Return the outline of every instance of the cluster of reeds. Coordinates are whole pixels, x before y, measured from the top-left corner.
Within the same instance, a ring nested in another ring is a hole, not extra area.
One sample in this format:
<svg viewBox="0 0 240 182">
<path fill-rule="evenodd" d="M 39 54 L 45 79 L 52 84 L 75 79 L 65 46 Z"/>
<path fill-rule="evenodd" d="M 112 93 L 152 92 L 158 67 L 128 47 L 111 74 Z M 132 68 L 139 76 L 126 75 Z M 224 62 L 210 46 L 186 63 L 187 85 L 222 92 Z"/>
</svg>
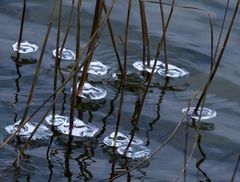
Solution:
<svg viewBox="0 0 240 182">
<path fill-rule="evenodd" d="M 54 0 L 48 26 L 45 37 L 43 41 L 41 53 L 36 65 L 36 68 L 28 98 L 24 110 L 19 128 L 1 144 L 1 148 L 11 141 L 25 124 L 31 120 L 48 102 L 52 103 L 40 120 L 35 130 L 36 131 L 49 113 L 52 113 L 53 119 L 56 113 L 56 104 L 58 96 L 68 83 L 72 81 L 72 96 L 71 94 L 69 117 L 70 117 L 69 138 L 69 143 L 68 153 L 71 153 L 71 131 L 73 127 L 74 115 L 75 115 L 76 105 L 79 101 L 79 95 L 82 91 L 84 82 L 88 80 L 88 70 L 104 26 L 108 28 L 110 37 L 112 42 L 112 46 L 115 53 L 117 62 L 121 76 L 120 96 L 119 103 L 119 108 L 116 119 L 115 138 L 116 139 L 120 124 L 125 91 L 128 77 L 127 72 L 128 50 L 128 42 L 130 21 L 132 5 L 132 0 L 126 1 L 127 12 L 125 26 L 125 31 L 124 38 L 120 37 L 123 48 L 123 60 L 121 60 L 118 45 L 116 42 L 117 37 L 114 33 L 110 18 L 111 12 L 117 0 L 112 0 L 110 4 L 106 4 L 105 0 L 96 0 L 95 8 L 89 40 L 85 47 L 81 47 L 81 12 L 82 0 L 72 0 L 71 8 L 66 29 L 64 35 L 61 35 L 62 25 L 62 0 Z M 168 73 L 167 43 L 167 34 L 171 19 L 174 12 L 174 8 L 190 8 L 192 7 L 182 7 L 176 5 L 176 0 L 172 0 L 170 4 L 165 3 L 161 0 L 157 1 L 149 1 L 139 0 L 139 4 L 142 30 L 142 57 L 143 65 L 149 68 L 152 52 L 150 45 L 150 38 L 148 28 L 148 18 L 145 9 L 145 3 L 156 3 L 159 7 L 159 24 L 162 28 L 161 34 L 159 34 L 159 42 L 157 46 L 151 73 L 143 73 L 145 79 L 144 90 L 137 100 L 132 118 L 133 127 L 129 130 L 131 134 L 130 141 L 127 146 L 130 147 L 138 126 L 145 100 L 149 90 L 157 62 L 160 58 L 160 54 L 164 54 L 165 73 Z M 188 107 L 196 102 L 195 113 L 205 105 L 208 89 L 212 82 L 216 74 L 224 52 L 226 48 L 229 38 L 238 10 L 240 1 L 238 0 L 228 26 L 226 28 L 226 17 L 229 10 L 229 0 L 227 2 L 221 29 L 220 33 L 217 39 L 216 47 L 214 48 L 215 43 L 214 30 L 214 23 L 210 13 L 208 15 L 210 24 L 211 40 L 211 55 L 209 76 L 203 88 L 194 95 L 192 100 L 188 102 Z M 52 93 L 46 101 L 30 115 L 29 110 L 31 105 L 41 68 L 49 35 L 51 31 L 54 21 L 57 21 L 56 50 L 56 54 L 54 70 L 54 85 Z M 58 83 L 58 74 L 60 73 L 61 59 L 62 52 L 73 24 L 76 24 L 77 29 L 76 34 L 76 41 L 75 45 L 76 57 L 75 63 L 70 72 L 68 77 L 62 82 L 60 87 L 57 87 Z M 165 141 L 156 149 L 152 152 L 150 156 L 140 162 L 135 166 L 117 176 L 112 176 L 111 181 L 115 180 L 121 176 L 130 172 L 135 169 L 147 160 L 149 160 L 161 150 L 166 145 L 173 139 L 180 126 L 185 122 L 199 122 L 194 120 L 190 121 L 187 115 L 187 111 L 175 127 Z M 205 158 L 204 153 L 201 148 L 201 135 L 197 124 L 195 126 L 196 134 L 191 153 L 185 152 L 185 163 L 180 175 L 176 178 L 176 182 L 184 172 L 184 180 L 186 180 L 188 165 L 194 151 L 198 148 L 203 158 L 198 161 L 197 166 L 201 172 L 200 165 Z M 24 21 L 27 4 L 26 0 L 23 0 L 23 5 L 18 43 L 19 49 L 22 40 L 24 29 Z M 163 80 L 165 81 L 159 101 L 161 101 L 166 91 L 169 79 L 166 75 Z M 188 126 L 186 125 L 185 149 L 188 147 L 187 140 L 188 140 L 187 131 Z M 167 16 L 164 10 L 164 6 L 170 6 L 170 10 Z M 239 162 L 239 159 L 232 177 L 233 182 Z M 34 131 L 25 146 L 26 148 L 34 133 Z M 227 29 L 226 35 L 222 34 L 224 29 Z M 78 73 L 83 68 L 80 79 Z M 21 55 L 17 53 L 16 62 Z M 197 11 L 204 11 L 193 7 Z M 77 11 L 75 17 L 73 11 Z M 201 113 L 198 120 L 201 121 Z"/>
</svg>

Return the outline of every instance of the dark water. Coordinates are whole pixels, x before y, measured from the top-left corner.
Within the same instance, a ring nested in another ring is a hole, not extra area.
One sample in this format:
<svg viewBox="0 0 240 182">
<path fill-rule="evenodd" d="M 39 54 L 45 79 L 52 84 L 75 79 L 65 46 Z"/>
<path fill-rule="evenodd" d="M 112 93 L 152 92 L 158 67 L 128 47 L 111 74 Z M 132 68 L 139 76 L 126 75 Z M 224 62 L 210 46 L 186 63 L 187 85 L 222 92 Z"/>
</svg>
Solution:
<svg viewBox="0 0 240 182">
<path fill-rule="evenodd" d="M 153 151 L 167 139 L 170 133 L 181 119 L 182 115 L 181 109 L 186 106 L 196 90 L 203 86 L 207 79 L 210 65 L 210 30 L 207 12 L 211 14 L 214 21 L 214 33 L 217 40 L 226 2 L 222 0 L 216 1 L 209 1 L 201 0 L 196 2 L 191 0 L 182 0 L 177 3 L 167 36 L 169 62 L 190 71 L 190 78 L 173 84 L 174 89 L 163 89 L 164 81 L 156 74 L 153 79 L 153 84 L 147 96 L 138 127 L 137 135 L 144 140 L 145 144 Z M 134 161 L 126 161 L 114 155 L 112 151 L 103 145 L 102 140 L 114 130 L 119 106 L 119 86 L 111 78 L 111 74 L 102 79 L 98 79 L 96 84 L 106 89 L 108 93 L 106 100 L 95 107 L 78 108 L 77 116 L 98 126 L 101 131 L 95 141 L 79 143 L 69 148 L 61 135 L 56 133 L 51 141 L 32 145 L 24 151 L 25 155 L 19 166 L 12 164 L 17 156 L 19 145 L 15 143 L 10 144 L 0 151 L 0 181 L 104 181 L 135 165 Z M 231 34 L 228 46 L 213 83 L 209 90 L 206 101 L 206 107 L 217 110 L 217 117 L 207 121 L 200 132 L 201 138 L 189 164 L 187 175 L 188 181 L 230 181 L 240 150 L 239 120 L 240 112 L 240 83 L 238 79 L 240 75 L 239 56 L 239 32 L 240 26 L 238 16 Z M 0 116 L 0 138 L 2 142 L 7 135 L 3 127 L 20 120 L 27 99 L 36 64 L 17 66 L 11 59 L 12 52 L 11 45 L 17 41 L 20 22 L 20 17 L 22 5 L 21 1 L 10 0 L 1 0 L 0 11 L 0 76 Z M 149 161 L 116 181 L 172 181 L 179 176 L 184 165 L 184 156 L 186 129 L 185 123 L 178 130 L 175 138 Z M 28 2 L 26 16 L 23 39 L 34 42 L 41 46 L 46 32 L 52 1 L 33 0 Z M 53 64 L 52 51 L 55 47 L 57 29 L 55 24 L 51 32 L 40 75 L 30 112 L 31 113 L 49 96 L 53 88 Z M 134 0 L 130 25 L 128 53 L 128 71 L 135 71 L 132 65 L 134 61 L 140 60 L 142 55 L 141 30 L 138 2 Z M 137 99 L 142 90 L 137 86 L 136 88 L 126 88 L 120 128 L 122 132 L 128 133 L 132 125 L 131 121 Z M 161 32 L 161 22 L 158 4 L 146 3 L 152 58 L 154 56 Z M 94 56 L 112 68 L 112 73 L 117 70 L 117 64 L 108 32 L 104 30 Z M 83 48 L 88 40 L 95 1 L 83 1 L 82 14 L 81 44 Z M 111 16 L 115 34 L 123 36 L 127 10 L 127 1 L 118 1 Z M 68 84 L 58 100 L 57 105 L 57 113 L 67 115 L 70 109 L 69 104 L 71 84 Z M 192 150 L 195 134 L 194 128 L 188 127 L 188 154 Z M 66 43 L 66 47 L 74 49 L 76 28 L 74 25 Z M 63 25 L 66 25 L 71 3 L 64 0 Z M 32 119 L 38 121 L 48 108 L 48 104 Z M 230 13 L 232 13 L 236 1 L 230 1 Z M 196 7 L 205 11 L 193 9 L 180 8 L 181 6 Z M 239 168 L 235 181 L 240 180 Z M 31 56 L 38 58 L 40 50 Z M 117 42 L 121 51 L 123 51 L 119 39 Z M 166 14 L 169 10 L 169 6 L 164 6 Z M 63 77 L 68 77 L 66 72 Z"/>
</svg>

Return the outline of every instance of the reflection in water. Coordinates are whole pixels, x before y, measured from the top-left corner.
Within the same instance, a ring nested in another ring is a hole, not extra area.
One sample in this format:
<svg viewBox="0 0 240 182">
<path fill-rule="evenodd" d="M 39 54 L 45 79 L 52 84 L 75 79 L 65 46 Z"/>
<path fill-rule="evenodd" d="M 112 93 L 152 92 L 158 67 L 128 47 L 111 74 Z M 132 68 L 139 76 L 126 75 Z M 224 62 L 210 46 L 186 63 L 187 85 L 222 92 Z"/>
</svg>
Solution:
<svg viewBox="0 0 240 182">
<path fill-rule="evenodd" d="M 80 171 L 81 176 L 83 176 L 84 180 L 84 181 L 88 181 L 92 179 L 93 177 L 92 173 L 86 168 L 90 165 L 88 161 L 90 160 L 92 163 L 95 161 L 90 158 L 94 156 L 94 150 L 91 148 L 88 149 L 85 149 L 84 153 L 80 155 L 74 160 L 78 161 L 78 163 Z"/>
<path fill-rule="evenodd" d="M 49 172 L 48 182 L 51 182 L 52 178 L 54 165 L 53 166 L 52 162 L 50 158 L 52 145 L 53 139 L 54 139 L 54 135 L 53 135 L 50 140 L 50 141 L 49 145 L 47 149 L 46 158 L 48 162 L 48 166 Z"/>
<path fill-rule="evenodd" d="M 66 90 L 65 87 L 62 89 L 63 99 L 61 111 L 61 115 L 63 115 L 65 111 L 65 105 L 67 101 L 67 95 L 65 91 Z M 62 85 L 65 81 L 65 79 L 60 67 L 59 65 L 58 70 L 61 77 L 61 83 Z"/>
<path fill-rule="evenodd" d="M 116 93 L 115 91 L 115 96 L 110 102 L 110 109 L 106 116 L 102 119 L 103 125 L 103 126 L 99 133 L 96 137 L 99 138 L 103 135 L 106 130 L 108 116 L 109 118 L 113 113 L 115 108 L 114 105 L 115 105 L 114 102 L 118 99 L 120 92 L 121 88 L 120 90 L 121 87 L 119 86 L 117 89 Z"/>
<path fill-rule="evenodd" d="M 161 93 L 158 100 L 157 107 L 156 116 L 153 121 L 149 123 L 150 129 L 146 131 L 146 136 L 147 138 L 146 145 L 147 147 L 150 143 L 150 139 L 149 134 L 152 130 L 153 131 L 154 128 L 153 127 L 156 122 L 160 120 L 160 106 L 163 100 L 163 98 L 166 93 L 169 81 L 169 78 L 166 78 L 165 81 L 164 85 L 161 91 Z"/>
<path fill-rule="evenodd" d="M 65 157 L 64 161 L 65 167 L 64 176 L 67 177 L 68 181 L 72 181 L 72 173 L 70 167 L 70 158 L 72 150 L 72 144 L 73 136 L 69 135 L 68 143 L 67 146 L 64 157 Z"/>
<path fill-rule="evenodd" d="M 206 155 L 203 150 L 201 144 L 201 137 L 200 133 L 197 141 L 197 145 L 200 153 L 201 155 L 203 157 L 196 162 L 196 166 L 198 170 L 199 173 L 200 171 L 205 178 L 206 178 L 205 180 L 206 182 L 210 182 L 211 180 L 208 176 L 200 167 L 205 160 L 206 159 Z"/>
<path fill-rule="evenodd" d="M 17 114 L 16 104 L 17 104 L 19 100 L 18 95 L 20 91 L 20 84 L 19 84 L 21 77 L 22 77 L 20 72 L 20 68 L 18 64 L 14 64 L 16 65 L 16 68 L 17 78 L 15 79 L 16 87 L 15 99 L 13 104 L 14 110 L 15 108 L 14 115 L 15 115 L 14 118 L 14 122 L 18 122 L 17 121 L 18 112 Z"/>
</svg>

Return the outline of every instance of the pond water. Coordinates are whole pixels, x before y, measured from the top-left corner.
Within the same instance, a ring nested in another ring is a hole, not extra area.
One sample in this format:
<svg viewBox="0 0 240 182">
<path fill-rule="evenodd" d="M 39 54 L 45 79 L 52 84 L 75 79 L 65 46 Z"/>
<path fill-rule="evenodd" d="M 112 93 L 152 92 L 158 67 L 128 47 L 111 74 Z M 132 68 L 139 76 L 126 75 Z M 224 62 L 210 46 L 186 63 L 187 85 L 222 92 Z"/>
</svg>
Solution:
<svg viewBox="0 0 240 182">
<path fill-rule="evenodd" d="M 111 75 L 119 72 L 117 63 L 107 28 L 102 33 L 99 43 L 94 55 L 94 59 L 103 63 L 111 68 L 105 76 L 90 75 L 91 84 L 106 90 L 108 94 L 104 100 L 91 103 L 84 103 L 77 106 L 75 116 L 85 122 L 89 122 L 100 130 L 93 139 L 86 139 L 82 140 L 74 137 L 71 145 L 68 144 L 68 138 L 55 130 L 53 136 L 48 140 L 34 142 L 26 149 L 18 164 L 14 163 L 22 146 L 19 137 L 0 150 L 0 181 L 105 181 L 136 165 L 140 161 L 127 159 L 119 156 L 114 148 L 106 146 L 103 142 L 104 138 L 110 135 L 115 129 L 120 99 L 120 83 L 113 79 Z M 225 0 L 211 1 L 178 0 L 167 34 L 167 54 L 169 63 L 189 71 L 189 78 L 167 82 L 157 74 L 155 74 L 142 111 L 136 133 L 137 137 L 144 141 L 142 145 L 152 152 L 166 141 L 173 130 L 181 120 L 183 115 L 181 110 L 186 107 L 196 91 L 203 86 L 208 77 L 210 66 L 210 28 L 207 13 L 211 13 L 214 23 L 215 43 L 219 33 L 226 2 Z M 195 123 L 200 129 L 201 139 L 198 143 L 187 168 L 186 177 L 187 181 L 230 181 L 234 171 L 240 150 L 240 126 L 239 122 L 240 110 L 240 84 L 239 79 L 240 73 L 239 59 L 240 39 L 239 35 L 240 27 L 239 17 L 237 17 L 228 44 L 218 71 L 208 92 L 204 107 L 216 110 L 217 117 Z M 22 1 L 12 0 L 0 0 L 0 7 L 0 86 L 0 138 L 1 144 L 8 135 L 4 128 L 8 125 L 13 124 L 21 119 L 31 86 L 36 64 L 16 65 L 11 57 L 13 53 L 12 46 L 18 39 L 22 5 Z M 196 133 L 190 119 L 189 123 L 183 122 L 170 142 L 150 160 L 131 172 L 117 179 L 116 181 L 172 181 L 179 176 L 184 165 L 184 158 L 189 156 L 193 146 Z M 39 46 L 39 50 L 31 54 L 31 58 L 39 58 L 52 6 L 52 1 L 31 0 L 27 4 L 26 18 L 24 26 L 23 40 L 33 42 Z M 54 59 L 52 53 L 56 46 L 57 24 L 56 22 L 51 31 L 44 57 L 40 75 L 30 110 L 30 115 L 49 97 L 53 89 Z M 138 1 L 133 0 L 129 32 L 127 68 L 131 75 L 138 76 L 131 81 L 139 81 L 139 72 L 132 66 L 134 62 L 141 60 L 142 53 L 141 28 Z M 129 134 L 132 127 L 133 114 L 137 106 L 138 97 L 142 94 L 142 87 L 131 83 L 126 87 L 119 129 L 121 133 Z M 157 44 L 161 35 L 161 28 L 160 9 L 158 4 L 147 2 L 146 9 L 151 47 L 151 58 L 155 56 Z M 81 49 L 85 46 L 89 39 L 94 9 L 95 1 L 83 1 L 81 19 Z M 110 17 L 116 37 L 124 37 L 124 31 L 127 12 L 127 1 L 117 1 Z M 70 111 L 70 104 L 71 84 L 69 83 L 61 93 L 56 104 L 57 114 L 68 116 Z M 60 37 L 63 37 L 70 11 L 71 1 L 63 0 L 63 27 Z M 66 43 L 66 48 L 75 50 L 76 25 L 73 25 Z M 68 65 L 73 64 L 72 60 L 63 60 L 63 75 L 59 77 L 59 85 L 68 75 Z M 38 122 L 51 104 L 47 103 L 32 120 Z M 116 38 L 122 59 L 123 57 L 123 48 L 120 40 Z M 236 1 L 231 1 L 229 11 L 232 15 Z M 171 7 L 164 5 L 165 17 Z M 239 168 L 234 181 L 240 181 Z M 201 10 L 182 7 L 197 7 Z M 228 15 L 227 24 L 230 23 Z M 184 181 L 182 176 L 179 181 Z"/>
</svg>

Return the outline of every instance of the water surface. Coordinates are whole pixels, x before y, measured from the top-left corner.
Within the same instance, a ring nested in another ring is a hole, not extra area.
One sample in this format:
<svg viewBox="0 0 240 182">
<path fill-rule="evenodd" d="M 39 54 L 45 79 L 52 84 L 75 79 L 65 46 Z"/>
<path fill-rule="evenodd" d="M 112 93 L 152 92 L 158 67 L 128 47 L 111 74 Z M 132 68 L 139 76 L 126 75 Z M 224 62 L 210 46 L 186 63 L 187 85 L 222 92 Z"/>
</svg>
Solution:
<svg viewBox="0 0 240 182">
<path fill-rule="evenodd" d="M 84 141 L 74 138 L 72 146 L 68 146 L 68 138 L 55 132 L 51 140 L 41 143 L 32 143 L 28 149 L 24 151 L 25 155 L 19 165 L 13 164 L 21 145 L 19 140 L 15 140 L 0 151 L 0 177 L 5 181 L 104 181 L 135 165 L 136 161 L 129 160 L 119 157 L 113 149 L 103 145 L 103 139 L 114 131 L 119 106 L 120 94 L 119 83 L 113 80 L 111 74 L 118 72 L 118 67 L 107 28 L 103 32 L 94 56 L 100 61 L 112 68 L 111 72 L 103 78 L 93 77 L 94 84 L 107 90 L 108 95 L 104 101 L 98 103 L 79 105 L 75 116 L 86 122 L 90 122 L 100 129 L 99 134 L 92 140 Z M 210 63 L 210 28 L 207 13 L 211 13 L 214 23 L 214 34 L 217 40 L 226 2 L 222 0 L 216 1 L 204 1 L 182 0 L 177 2 L 167 35 L 168 58 L 170 63 L 183 68 L 190 72 L 189 79 L 167 83 L 158 75 L 154 75 L 153 82 L 145 102 L 136 135 L 144 141 L 144 145 L 153 151 L 166 140 L 182 117 L 181 109 L 186 106 L 196 90 L 202 87 L 208 78 Z M 240 24 L 237 18 L 230 37 L 228 46 L 225 52 L 217 74 L 208 93 L 205 106 L 217 110 L 217 117 L 202 123 L 201 140 L 198 144 L 190 162 L 187 172 L 188 181 L 230 181 L 240 151 L 239 120 L 240 112 L 239 71 L 240 67 L 238 63 L 239 55 L 239 34 Z M 18 39 L 22 2 L 14 0 L 2 0 L 0 7 L 0 72 L 0 109 L 1 113 L 0 124 L 0 138 L 2 142 L 7 136 L 4 127 L 20 120 L 30 90 L 36 64 L 16 65 L 11 58 L 13 51 L 11 47 Z M 184 122 L 178 130 L 173 140 L 151 159 L 140 167 L 115 181 L 173 181 L 180 173 L 184 165 L 184 158 L 186 129 L 188 136 L 188 143 L 187 152 L 190 153 L 194 142 L 195 132 L 190 123 Z M 40 51 L 31 54 L 33 58 L 38 58 L 42 47 L 43 39 L 45 35 L 52 5 L 52 1 L 48 0 L 44 1 L 34 0 L 27 3 L 26 19 L 24 29 L 23 40 L 36 43 L 40 47 Z M 53 68 L 54 60 L 51 51 L 55 49 L 57 26 L 56 22 L 52 29 L 47 46 L 40 75 L 31 107 L 30 114 L 50 95 L 53 89 Z M 133 1 L 130 24 L 127 67 L 129 71 L 137 72 L 132 65 L 135 61 L 140 60 L 142 55 L 141 27 L 138 1 Z M 142 92 L 141 87 L 130 87 L 126 88 L 120 126 L 120 132 L 129 133 L 132 126 L 132 118 L 135 108 L 135 103 Z M 151 55 L 154 59 L 156 48 L 162 32 L 159 8 L 159 4 L 146 3 L 146 8 L 151 46 Z M 112 13 L 111 18 L 115 35 L 124 37 L 124 28 L 127 11 L 127 1 L 117 1 Z M 83 1 L 82 13 L 81 42 L 82 49 L 87 42 L 90 33 L 95 1 Z M 67 84 L 65 89 L 60 95 L 56 106 L 58 114 L 68 115 L 70 111 L 70 103 L 71 84 Z M 71 1 L 63 1 L 63 26 L 61 38 L 65 30 L 70 9 Z M 65 47 L 74 50 L 76 27 L 75 24 L 70 33 Z M 32 119 L 37 122 L 46 111 L 50 102 Z M 123 50 L 120 40 L 116 38 L 122 58 Z M 59 83 L 67 77 L 68 72 L 64 71 L 63 77 L 59 77 Z M 235 0 L 229 4 L 231 14 L 235 4 Z M 163 6 L 167 16 L 170 6 Z M 197 7 L 201 10 L 182 7 Z M 239 172 L 236 177 L 236 181 L 240 180 Z M 170 87 L 163 88 L 164 84 Z M 63 66 L 69 64 L 63 62 Z"/>
</svg>

